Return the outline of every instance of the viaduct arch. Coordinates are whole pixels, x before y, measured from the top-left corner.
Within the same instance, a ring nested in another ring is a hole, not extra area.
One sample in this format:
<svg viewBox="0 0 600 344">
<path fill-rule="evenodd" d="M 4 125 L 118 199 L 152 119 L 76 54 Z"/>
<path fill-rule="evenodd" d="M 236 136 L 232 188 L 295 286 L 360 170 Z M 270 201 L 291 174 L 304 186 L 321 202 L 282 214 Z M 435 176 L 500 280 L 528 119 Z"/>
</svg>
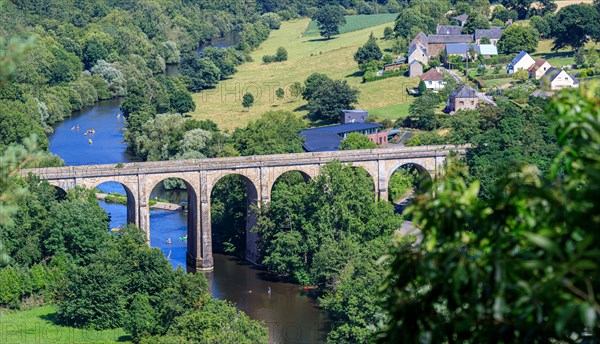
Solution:
<svg viewBox="0 0 600 344">
<path fill-rule="evenodd" d="M 187 263 L 188 269 L 209 271 L 213 269 L 211 214 L 210 209 L 212 189 L 223 176 L 235 174 L 243 176 L 246 181 L 248 189 L 248 210 L 251 204 L 258 205 L 269 202 L 273 186 L 277 179 L 286 172 L 297 171 L 312 179 L 320 174 L 322 166 L 331 161 L 338 161 L 364 168 L 373 179 L 378 199 L 387 200 L 389 180 L 394 171 L 403 165 L 412 164 L 427 172 L 433 177 L 441 174 L 448 154 L 453 151 L 464 155 L 469 146 L 440 146 L 402 147 L 380 149 L 290 154 L 172 161 L 131 163 L 112 165 L 69 166 L 65 167 L 30 169 L 21 171 L 22 175 L 33 174 L 66 191 L 76 186 L 94 188 L 104 182 L 119 182 L 124 186 L 127 194 L 128 222 L 137 225 L 145 231 L 149 243 L 150 237 L 150 217 L 149 197 L 154 187 L 166 178 L 179 178 L 185 182 L 188 193 L 188 230 Z M 258 257 L 256 241 L 256 234 L 249 232 L 256 223 L 255 214 L 249 213 L 246 228 L 246 258 L 256 264 Z"/>
</svg>

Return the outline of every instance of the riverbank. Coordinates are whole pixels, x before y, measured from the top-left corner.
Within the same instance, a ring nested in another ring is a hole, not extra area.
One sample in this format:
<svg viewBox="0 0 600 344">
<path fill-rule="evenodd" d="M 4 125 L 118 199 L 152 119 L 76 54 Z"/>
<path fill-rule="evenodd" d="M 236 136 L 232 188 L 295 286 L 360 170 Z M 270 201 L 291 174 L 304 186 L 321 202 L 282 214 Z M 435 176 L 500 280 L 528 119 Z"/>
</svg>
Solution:
<svg viewBox="0 0 600 344">
<path fill-rule="evenodd" d="M 149 201 L 150 209 L 160 210 L 175 211 L 180 211 L 185 209 L 182 205 L 170 203 L 166 200 L 160 199 L 150 199 Z M 107 194 L 103 193 L 96 193 L 96 199 L 109 203 L 113 203 L 117 204 L 126 205 L 127 203 L 127 199 L 125 195 L 116 193 Z"/>
</svg>

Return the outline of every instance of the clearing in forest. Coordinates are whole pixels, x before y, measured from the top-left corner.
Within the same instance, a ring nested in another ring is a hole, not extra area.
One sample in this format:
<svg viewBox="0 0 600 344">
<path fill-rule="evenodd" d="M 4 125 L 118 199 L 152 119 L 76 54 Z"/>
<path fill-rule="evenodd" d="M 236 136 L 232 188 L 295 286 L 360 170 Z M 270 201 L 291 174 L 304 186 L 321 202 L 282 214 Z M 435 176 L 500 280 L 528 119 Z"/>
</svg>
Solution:
<svg viewBox="0 0 600 344">
<path fill-rule="evenodd" d="M 290 110 L 301 116 L 307 113 L 305 100 L 300 99 L 292 99 L 288 87 L 296 81 L 302 82 L 313 72 L 323 73 L 334 79 L 343 79 L 360 90 L 359 103 L 356 107 L 368 110 L 377 117 L 394 119 L 407 115 L 408 105 L 414 99 L 406 95 L 406 86 L 414 87 L 418 86 L 418 78 L 396 77 L 362 84 L 362 77 L 353 58 L 357 48 L 366 42 L 371 31 L 377 38 L 382 38 L 384 27 L 393 25 L 393 16 L 390 22 L 372 27 L 342 34 L 329 40 L 318 37 L 303 37 L 310 20 L 306 18 L 294 21 L 284 22 L 279 30 L 272 31 L 268 39 L 252 53 L 253 62 L 248 62 L 238 67 L 238 72 L 229 79 L 220 82 L 216 88 L 193 94 L 197 107 L 192 115 L 198 119 L 212 119 L 222 128 L 231 130 L 237 127 L 242 127 L 265 112 L 271 110 Z M 288 61 L 266 64 L 262 63 L 262 56 L 275 54 L 278 47 L 284 47 L 288 52 Z M 245 92 L 253 93 L 255 100 L 253 106 L 248 109 L 242 107 L 242 97 Z M 277 99 L 274 91 L 281 87 L 286 91 L 284 99 Z M 382 49 L 392 42 L 379 40 L 379 44 Z"/>
</svg>

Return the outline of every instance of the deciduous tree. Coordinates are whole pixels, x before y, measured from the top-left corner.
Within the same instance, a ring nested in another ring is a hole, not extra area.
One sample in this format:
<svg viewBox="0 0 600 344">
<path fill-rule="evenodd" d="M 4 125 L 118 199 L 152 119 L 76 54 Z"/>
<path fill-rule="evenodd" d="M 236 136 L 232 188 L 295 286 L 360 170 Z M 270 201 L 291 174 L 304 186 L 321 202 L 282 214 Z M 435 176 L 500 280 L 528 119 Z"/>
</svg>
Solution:
<svg viewBox="0 0 600 344">
<path fill-rule="evenodd" d="M 369 149 L 378 148 L 377 144 L 372 141 L 365 135 L 358 133 L 349 133 L 346 138 L 343 139 L 339 147 L 340 150 L 348 150 L 365 149 Z"/>
<path fill-rule="evenodd" d="M 328 122 L 333 122 L 338 121 L 341 111 L 347 109 L 353 109 L 355 104 L 358 100 L 359 90 L 347 84 L 347 81 L 337 80 L 332 80 L 330 81 L 326 81 L 319 85 L 316 92 L 308 101 L 309 116 L 315 120 L 322 120 Z"/>
<path fill-rule="evenodd" d="M 528 27 L 517 25 L 512 25 L 504 31 L 498 43 L 498 49 L 503 53 L 517 53 L 524 50 L 530 53 L 535 51 L 537 49 L 539 33 L 535 29 Z"/>
<path fill-rule="evenodd" d="M 347 22 L 344 15 L 344 10 L 341 6 L 335 5 L 325 5 L 320 8 L 316 13 L 313 19 L 317 21 L 317 25 L 321 36 L 325 37 L 329 39 L 333 36 L 339 34 L 339 27 Z"/>
<path fill-rule="evenodd" d="M 551 36 L 554 40 L 553 49 L 556 50 L 569 46 L 575 49 L 582 47 L 592 38 L 598 39 L 600 35 L 600 14 L 592 5 L 586 4 L 577 4 L 564 7 L 551 19 Z"/>
</svg>

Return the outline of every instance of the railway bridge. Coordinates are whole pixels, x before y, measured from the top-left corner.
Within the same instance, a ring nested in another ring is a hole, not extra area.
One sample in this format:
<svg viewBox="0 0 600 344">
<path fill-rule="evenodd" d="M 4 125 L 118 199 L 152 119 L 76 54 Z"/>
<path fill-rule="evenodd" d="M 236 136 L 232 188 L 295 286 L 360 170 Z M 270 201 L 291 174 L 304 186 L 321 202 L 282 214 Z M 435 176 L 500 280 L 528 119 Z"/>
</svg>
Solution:
<svg viewBox="0 0 600 344">
<path fill-rule="evenodd" d="M 441 173 L 448 154 L 453 150 L 464 155 L 468 146 L 449 146 L 438 146 L 403 147 L 379 149 L 307 153 L 170 161 L 129 163 L 121 164 L 58 167 L 22 170 L 23 175 L 33 174 L 66 191 L 77 186 L 94 188 L 105 182 L 118 182 L 123 185 L 127 196 L 127 221 L 143 229 L 150 241 L 150 214 L 149 199 L 153 188 L 164 180 L 170 178 L 179 178 L 185 183 L 188 194 L 188 235 L 186 260 L 188 269 L 209 271 L 213 269 L 211 214 L 211 192 L 218 181 L 228 175 L 241 175 L 246 182 L 247 188 L 246 258 L 252 262 L 257 263 L 256 234 L 249 231 L 256 223 L 256 217 L 250 210 L 250 206 L 270 202 L 272 188 L 278 178 L 286 172 L 299 171 L 307 180 L 316 177 L 321 171 L 322 166 L 333 161 L 352 164 L 352 166 L 364 168 L 374 181 L 376 196 L 387 201 L 389 180 L 394 171 L 406 165 L 414 166 L 422 173 L 427 173 L 434 178 Z"/>
</svg>

